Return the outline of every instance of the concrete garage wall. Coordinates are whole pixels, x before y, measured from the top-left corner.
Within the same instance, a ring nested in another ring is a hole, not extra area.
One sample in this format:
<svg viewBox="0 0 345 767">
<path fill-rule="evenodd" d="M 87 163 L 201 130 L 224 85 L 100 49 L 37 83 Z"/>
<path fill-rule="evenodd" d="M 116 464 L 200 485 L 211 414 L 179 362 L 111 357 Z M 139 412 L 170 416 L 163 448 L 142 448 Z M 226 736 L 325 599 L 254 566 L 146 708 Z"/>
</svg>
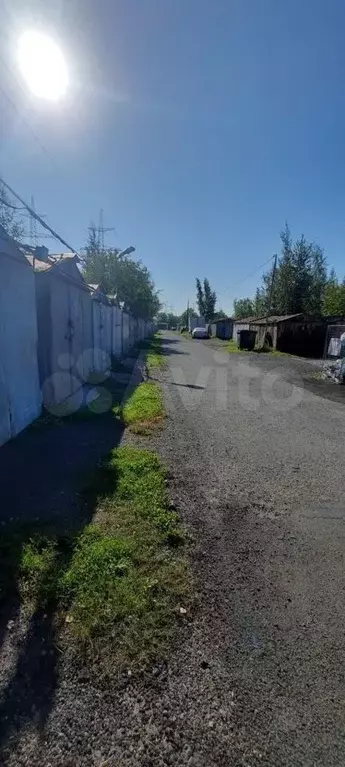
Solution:
<svg viewBox="0 0 345 767">
<path fill-rule="evenodd" d="M 0 445 L 17 434 L 39 416 L 42 402 L 49 409 L 75 396 L 82 401 L 83 394 L 82 387 L 93 371 L 103 372 L 109 369 L 111 356 L 120 357 L 128 352 L 135 343 L 151 334 L 153 329 L 152 323 L 137 319 L 125 313 L 118 307 L 102 303 L 92 298 L 88 287 L 73 262 L 42 265 L 39 271 L 34 272 L 29 261 L 0 227 Z"/>
<path fill-rule="evenodd" d="M 249 320 L 243 320 L 245 321 L 238 320 L 240 321 L 235 321 L 233 325 L 232 336 L 234 342 L 237 343 L 238 339 L 238 333 L 242 330 L 249 330 L 250 325 L 249 324 Z"/>
<path fill-rule="evenodd" d="M 130 318 L 128 314 L 124 313 L 123 314 L 122 337 L 123 344 L 122 348 L 123 352 L 123 354 L 126 354 L 130 347 L 130 339 L 129 322 Z"/>
<path fill-rule="evenodd" d="M 57 404 L 70 396 L 80 388 L 81 382 L 87 380 L 94 367 L 92 330 L 91 299 L 87 289 L 65 276 L 61 271 L 53 269 L 45 273 L 36 273 L 37 312 L 38 324 L 38 353 L 40 380 L 44 404 L 48 407 Z"/>
<path fill-rule="evenodd" d="M 77 280 L 68 276 L 60 269 L 54 267 L 47 271 L 36 273 L 37 310 L 38 324 L 38 352 L 40 379 L 44 404 L 48 409 L 54 407 L 78 392 L 83 384 L 88 380 L 92 371 L 103 372 L 109 369 L 112 354 L 119 357 L 128 352 L 136 342 L 148 336 L 152 331 L 152 324 L 123 313 L 120 308 L 104 304 L 92 298 L 88 289 L 82 278 Z"/>
<path fill-rule="evenodd" d="M 41 408 L 41 396 L 39 382 L 37 356 L 37 326 L 34 275 L 26 260 L 13 244 L 5 239 L 0 232 L 0 445 L 18 433 L 39 416 Z"/>
<path fill-rule="evenodd" d="M 113 307 L 112 312 L 112 354 L 117 358 L 121 357 L 122 353 L 122 313 L 121 309 L 117 307 Z"/>
</svg>

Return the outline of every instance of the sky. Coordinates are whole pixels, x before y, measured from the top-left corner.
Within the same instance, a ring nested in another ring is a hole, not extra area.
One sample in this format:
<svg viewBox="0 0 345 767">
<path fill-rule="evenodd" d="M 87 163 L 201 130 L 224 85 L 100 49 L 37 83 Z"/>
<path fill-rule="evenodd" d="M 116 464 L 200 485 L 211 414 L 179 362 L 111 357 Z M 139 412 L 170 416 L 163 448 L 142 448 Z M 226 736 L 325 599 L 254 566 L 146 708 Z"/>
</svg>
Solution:
<svg viewBox="0 0 345 767">
<path fill-rule="evenodd" d="M 233 298 L 253 295 L 262 273 L 260 266 L 280 249 L 279 233 L 287 220 L 295 237 L 303 233 L 323 246 L 329 263 L 343 277 L 345 270 L 345 44 L 345 0 L 154 0 L 0 0 L 0 174 L 28 203 L 34 194 L 36 209 L 77 250 L 84 245 L 89 224 L 104 210 L 104 225 L 116 229 L 106 234 L 107 245 L 136 246 L 136 255 L 149 267 L 167 310 L 179 313 L 195 301 L 195 277 L 208 277 L 218 296 L 218 307 L 231 314 Z M 40 101 L 29 93 L 17 67 L 16 48 L 19 33 L 29 27 L 47 31 L 61 43 L 69 67 L 70 86 L 65 100 L 53 104 Z"/>
</svg>

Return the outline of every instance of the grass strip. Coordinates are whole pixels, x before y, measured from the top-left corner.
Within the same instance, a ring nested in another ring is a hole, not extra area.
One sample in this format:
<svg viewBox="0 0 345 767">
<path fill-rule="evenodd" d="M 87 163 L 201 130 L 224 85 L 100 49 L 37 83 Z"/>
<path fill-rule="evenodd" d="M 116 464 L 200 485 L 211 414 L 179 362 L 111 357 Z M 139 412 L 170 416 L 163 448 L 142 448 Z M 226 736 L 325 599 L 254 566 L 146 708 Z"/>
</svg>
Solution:
<svg viewBox="0 0 345 767">
<path fill-rule="evenodd" d="M 169 644 L 182 606 L 184 611 L 191 594 L 191 577 L 181 547 L 184 537 L 176 512 L 170 509 L 166 491 L 164 471 L 157 454 L 125 445 L 112 451 L 96 470 L 85 491 L 84 500 L 93 512 L 92 522 L 79 531 L 58 533 L 52 529 L 40 530 L 27 528 L 0 541 L 1 557 L 0 583 L 4 598 L 11 590 L 18 591 L 22 601 L 33 610 L 52 607 L 60 617 L 63 628 L 60 640 L 89 662 L 101 662 L 105 670 L 114 672 L 114 665 L 132 665 L 141 667 L 164 653 Z"/>
<path fill-rule="evenodd" d="M 148 373 L 152 373 L 154 370 L 164 366 L 165 360 L 163 354 L 162 339 L 159 335 L 155 334 L 152 338 L 148 339 L 145 343 L 145 349 L 147 350 L 145 356 L 145 365 Z"/>
<path fill-rule="evenodd" d="M 126 426 L 129 426 L 135 433 L 143 435 L 150 435 L 157 426 L 161 424 L 164 416 L 164 409 L 162 393 L 158 385 L 153 382 L 143 382 L 131 393 L 121 409 L 120 414 Z"/>
<path fill-rule="evenodd" d="M 245 354 L 249 352 L 244 349 L 240 349 L 235 341 L 231 339 L 227 341 L 223 341 L 222 339 L 212 338 L 210 340 L 210 345 L 213 346 L 217 345 L 221 351 L 232 354 Z M 261 354 L 266 354 L 273 357 L 292 356 L 288 354 L 280 351 L 271 347 L 265 346 L 263 347 L 256 347 L 250 351 L 250 353 Z"/>
</svg>

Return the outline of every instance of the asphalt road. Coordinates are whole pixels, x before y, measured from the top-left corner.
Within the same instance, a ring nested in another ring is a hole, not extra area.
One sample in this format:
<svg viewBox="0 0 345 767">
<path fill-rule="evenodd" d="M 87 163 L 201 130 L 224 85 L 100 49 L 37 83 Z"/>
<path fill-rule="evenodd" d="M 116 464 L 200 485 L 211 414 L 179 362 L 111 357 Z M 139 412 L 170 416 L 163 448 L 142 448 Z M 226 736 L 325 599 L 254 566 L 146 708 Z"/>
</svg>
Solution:
<svg viewBox="0 0 345 767">
<path fill-rule="evenodd" d="M 174 497 L 195 539 L 195 564 L 203 617 L 194 636 L 194 654 L 202 653 L 217 691 L 217 703 L 208 682 L 197 681 L 204 708 L 204 726 L 195 723 L 189 735 L 187 723 L 184 737 L 194 739 L 196 765 L 219 764 L 340 767 L 345 763 L 345 597 L 344 588 L 345 516 L 343 468 L 345 464 L 345 409 L 342 405 L 317 396 L 303 389 L 303 376 L 309 363 L 285 358 L 240 354 L 226 355 L 200 341 L 187 341 L 167 332 L 163 339 L 168 362 L 163 385 L 170 423 L 158 446 L 172 471 Z M 196 681 L 191 660 L 184 659 L 184 688 L 188 690 L 188 674 Z M 212 707 L 219 710 L 212 715 L 210 729 L 217 731 L 214 741 L 204 734 Z M 177 711 L 184 704 L 176 702 Z"/>
<path fill-rule="evenodd" d="M 303 360 L 257 355 L 227 355 L 203 343 L 168 334 L 163 337 L 167 368 L 155 376 L 161 379 L 168 417 L 165 426 L 152 440 L 125 432 L 121 439 L 158 450 L 168 467 L 167 486 L 171 499 L 186 525 L 196 598 L 177 613 L 178 630 L 168 656 L 141 674 L 115 673 L 106 685 L 89 670 L 60 653 L 52 633 L 21 622 L 6 629 L 0 677 L 3 726 L 12 735 L 0 747 L 0 764 L 9 767 L 302 767 L 345 767 L 345 690 L 344 509 L 345 406 L 303 389 L 304 376 L 314 368 Z M 114 437 L 102 422 L 73 424 L 64 438 L 53 434 L 61 453 L 62 439 L 71 443 L 43 490 L 37 473 L 31 479 L 39 488 L 31 491 L 29 509 L 38 504 L 38 514 L 59 508 L 59 497 L 73 515 L 73 451 L 92 463 Z M 29 433 L 6 447 L 3 482 L 7 493 L 6 473 L 37 444 L 45 455 L 48 436 Z M 28 485 L 14 494 L 15 508 L 21 508 Z"/>
</svg>

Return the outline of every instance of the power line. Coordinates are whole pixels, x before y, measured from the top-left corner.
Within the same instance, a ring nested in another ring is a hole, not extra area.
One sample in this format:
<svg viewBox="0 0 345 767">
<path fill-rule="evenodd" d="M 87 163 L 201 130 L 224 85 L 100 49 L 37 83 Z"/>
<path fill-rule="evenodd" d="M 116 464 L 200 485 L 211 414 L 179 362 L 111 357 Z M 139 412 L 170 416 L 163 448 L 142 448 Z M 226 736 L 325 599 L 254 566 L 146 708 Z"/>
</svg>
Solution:
<svg viewBox="0 0 345 767">
<path fill-rule="evenodd" d="M 43 227 L 51 233 L 51 235 L 72 252 L 80 259 L 80 254 L 68 243 L 56 232 L 26 203 L 4 180 L 4 179 L 0 177 L 0 184 L 2 183 L 5 187 L 18 201 L 22 203 L 33 218 L 37 220 Z"/>
<path fill-rule="evenodd" d="M 22 115 L 19 109 L 13 100 L 7 94 L 2 86 L 0 86 L 0 90 L 2 95 L 7 101 L 15 110 L 19 116 L 21 120 L 26 126 L 31 133 L 33 137 L 37 143 L 53 165 L 56 170 L 58 167 L 50 154 L 47 149 L 37 135 L 26 118 Z"/>
<path fill-rule="evenodd" d="M 259 271 L 271 261 L 274 259 L 274 256 L 268 259 L 249 274 L 241 280 L 234 286 L 233 285 L 228 287 L 224 289 L 222 289 L 222 293 L 223 291 L 232 290 L 236 290 L 239 285 L 240 285 Z"/>
<path fill-rule="evenodd" d="M 7 207 L 17 211 L 27 210 L 25 206 L 19 207 L 21 206 L 16 206 L 10 203 L 4 199 L 0 197 L 0 204 L 2 204 Z"/>
</svg>

